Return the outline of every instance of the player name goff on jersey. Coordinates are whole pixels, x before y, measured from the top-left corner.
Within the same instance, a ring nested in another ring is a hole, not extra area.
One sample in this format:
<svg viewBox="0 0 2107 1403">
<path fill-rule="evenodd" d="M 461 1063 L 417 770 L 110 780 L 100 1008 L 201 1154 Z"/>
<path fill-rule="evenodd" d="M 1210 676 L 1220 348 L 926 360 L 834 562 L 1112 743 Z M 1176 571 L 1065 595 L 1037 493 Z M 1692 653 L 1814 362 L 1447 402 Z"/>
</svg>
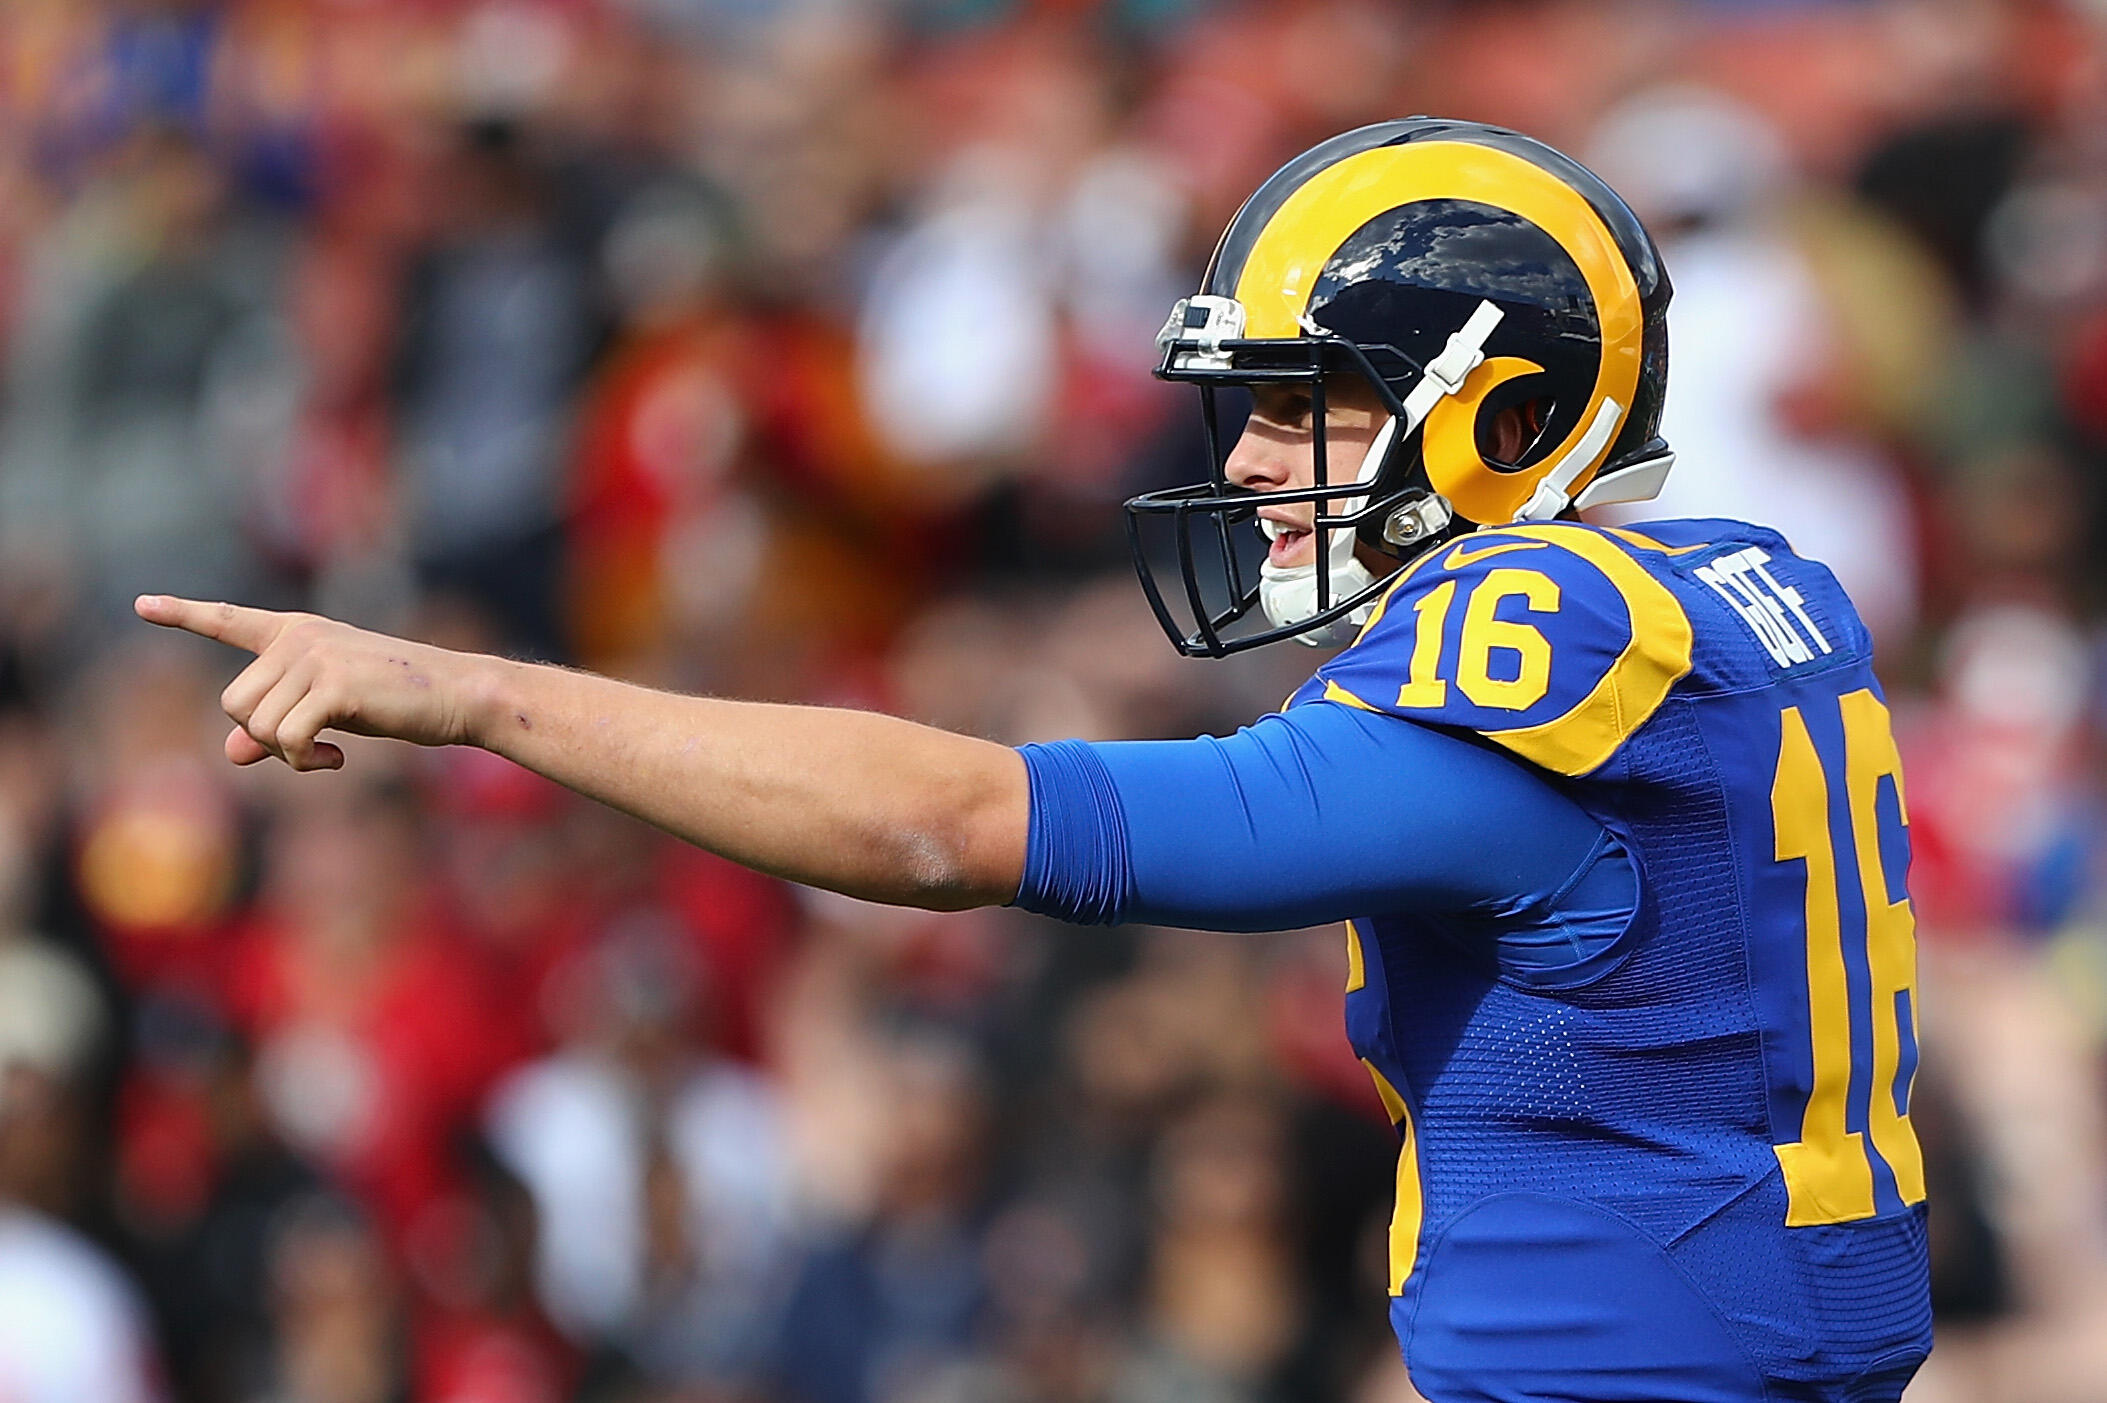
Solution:
<svg viewBox="0 0 2107 1403">
<path fill-rule="evenodd" d="M 1492 1360 L 1507 1379 L 1540 1363 L 1545 1388 L 1637 1356 L 1658 1361 L 1659 1399 L 1747 1398 L 1750 1378 L 1824 1398 L 1888 1397 L 1929 1348 L 1921 1158 L 1908 1110 L 1917 1057 L 1917 996 L 1903 780 L 1865 629 L 1832 576 L 1769 531 L 1734 521 L 1674 521 L 1628 531 L 1562 522 L 1479 531 L 1427 554 L 1400 573 L 1364 630 L 1290 701 L 1380 711 L 1479 739 L 1539 767 L 1604 827 L 1640 876 L 1639 911 L 1620 932 L 1561 951 L 1485 938 L 1516 923 L 1513 910 L 1432 917 L 1376 912 L 1350 923 L 1349 1032 L 1403 1138 L 1391 1240 L 1392 1311 L 1422 1392 L 1463 1397 Z"/>
<path fill-rule="evenodd" d="M 1696 577 L 1712 588 L 1746 624 L 1780 667 L 1809 662 L 1833 652 L 1831 644 L 1807 612 L 1802 595 L 1795 587 L 1779 582 L 1766 568 L 1771 557 L 1762 548 L 1752 546 L 1720 556 L 1693 571 Z"/>
</svg>

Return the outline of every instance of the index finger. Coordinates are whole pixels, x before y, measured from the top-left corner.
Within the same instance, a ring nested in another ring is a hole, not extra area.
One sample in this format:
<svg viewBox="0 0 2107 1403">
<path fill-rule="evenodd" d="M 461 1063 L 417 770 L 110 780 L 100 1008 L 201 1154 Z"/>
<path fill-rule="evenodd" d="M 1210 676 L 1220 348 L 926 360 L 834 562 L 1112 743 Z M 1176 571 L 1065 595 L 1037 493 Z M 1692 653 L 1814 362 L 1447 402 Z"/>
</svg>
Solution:
<svg viewBox="0 0 2107 1403">
<path fill-rule="evenodd" d="M 177 628 L 260 654 L 276 637 L 290 617 L 286 614 L 223 602 L 211 603 L 170 596 L 142 595 L 135 600 L 135 612 L 146 621 L 165 627 Z"/>
</svg>

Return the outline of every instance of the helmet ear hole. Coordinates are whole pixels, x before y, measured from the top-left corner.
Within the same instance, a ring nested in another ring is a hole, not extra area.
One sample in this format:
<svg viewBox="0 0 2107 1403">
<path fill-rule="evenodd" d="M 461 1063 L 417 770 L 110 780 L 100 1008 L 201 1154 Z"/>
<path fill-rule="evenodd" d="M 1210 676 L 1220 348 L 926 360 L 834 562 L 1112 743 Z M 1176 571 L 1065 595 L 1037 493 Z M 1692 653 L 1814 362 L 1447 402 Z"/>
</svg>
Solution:
<svg viewBox="0 0 2107 1403">
<path fill-rule="evenodd" d="M 1513 470 L 1523 466 L 1541 444 L 1556 403 L 1545 395 L 1511 400 L 1504 404 L 1494 401 L 1483 406 L 1476 420 L 1475 436 L 1478 453 L 1487 465 L 1497 470 Z"/>
</svg>

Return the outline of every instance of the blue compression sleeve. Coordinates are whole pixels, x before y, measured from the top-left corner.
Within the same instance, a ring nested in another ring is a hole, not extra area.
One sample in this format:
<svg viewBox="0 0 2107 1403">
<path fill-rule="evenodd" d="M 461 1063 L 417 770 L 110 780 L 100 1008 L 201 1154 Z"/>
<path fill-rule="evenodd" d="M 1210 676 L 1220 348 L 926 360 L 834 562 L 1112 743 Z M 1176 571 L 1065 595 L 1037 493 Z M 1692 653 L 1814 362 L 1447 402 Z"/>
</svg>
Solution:
<svg viewBox="0 0 2107 1403">
<path fill-rule="evenodd" d="M 1276 930 L 1389 913 L 1513 918 L 1537 906 L 1545 919 L 1513 933 L 1526 943 L 1564 947 L 1541 951 L 1545 963 L 1565 964 L 1621 929 L 1636 901 L 1636 878 L 1622 849 L 1599 823 L 1525 765 L 1474 743 L 1409 721 L 1320 702 L 1264 718 L 1230 737 L 1174 741 L 1025 745 L 1031 808 L 1026 870 L 1016 905 L 1082 923 L 1135 922 L 1225 930 Z"/>
</svg>

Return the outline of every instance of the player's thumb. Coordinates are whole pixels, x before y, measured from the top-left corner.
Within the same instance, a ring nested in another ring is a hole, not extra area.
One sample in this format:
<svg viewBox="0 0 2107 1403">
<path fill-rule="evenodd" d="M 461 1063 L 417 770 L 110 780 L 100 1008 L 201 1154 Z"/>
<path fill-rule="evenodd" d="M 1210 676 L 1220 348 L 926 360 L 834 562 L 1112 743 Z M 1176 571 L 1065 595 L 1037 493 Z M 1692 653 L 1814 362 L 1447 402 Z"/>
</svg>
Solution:
<svg viewBox="0 0 2107 1403">
<path fill-rule="evenodd" d="M 268 757 L 272 753 L 238 724 L 231 729 L 224 742 L 224 751 L 228 759 L 236 765 L 250 765 Z"/>
</svg>

